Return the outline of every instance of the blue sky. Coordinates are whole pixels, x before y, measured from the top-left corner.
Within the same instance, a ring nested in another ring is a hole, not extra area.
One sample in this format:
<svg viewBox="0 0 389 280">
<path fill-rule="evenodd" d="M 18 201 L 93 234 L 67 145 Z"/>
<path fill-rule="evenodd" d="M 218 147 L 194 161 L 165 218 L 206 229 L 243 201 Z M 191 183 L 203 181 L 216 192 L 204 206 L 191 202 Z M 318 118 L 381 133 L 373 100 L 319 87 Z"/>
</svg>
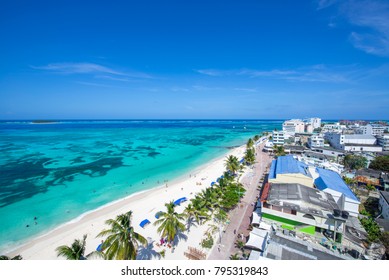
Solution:
<svg viewBox="0 0 389 280">
<path fill-rule="evenodd" d="M 79 1 L 14 1 L 0 2 L 0 119 L 159 118 L 297 118 L 316 116 L 326 119 L 389 119 L 389 1 L 368 1 L 344 0 L 280 1 L 276 0 L 204 1 Z"/>
</svg>

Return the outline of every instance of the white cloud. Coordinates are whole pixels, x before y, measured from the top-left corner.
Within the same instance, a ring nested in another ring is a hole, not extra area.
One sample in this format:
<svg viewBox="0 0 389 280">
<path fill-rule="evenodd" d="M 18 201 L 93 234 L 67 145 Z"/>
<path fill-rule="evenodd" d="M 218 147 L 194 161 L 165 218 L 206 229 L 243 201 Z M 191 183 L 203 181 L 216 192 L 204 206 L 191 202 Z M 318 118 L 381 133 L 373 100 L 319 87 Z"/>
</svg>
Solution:
<svg viewBox="0 0 389 280">
<path fill-rule="evenodd" d="M 109 79 L 118 79 L 118 77 L 144 78 L 151 78 L 151 76 L 145 73 L 129 71 L 124 72 L 120 71 L 101 65 L 93 63 L 81 62 L 83 63 L 70 63 L 67 62 L 63 63 L 53 63 L 43 66 L 31 66 L 32 69 L 51 71 L 56 73 L 69 74 L 98 74 L 106 76 L 96 76 L 97 77 Z M 108 77 L 107 75 L 112 75 Z"/>
<path fill-rule="evenodd" d="M 239 76 L 251 78 L 257 78 L 276 79 L 289 81 L 312 82 L 320 82 L 343 83 L 351 81 L 350 76 L 353 72 L 349 69 L 345 69 L 342 67 L 335 67 L 329 68 L 324 65 L 312 65 L 314 66 L 295 68 L 297 69 L 279 69 L 263 70 L 251 69 L 229 70 L 211 70 L 218 73 L 218 76 Z M 204 75 L 208 75 L 209 71 L 206 69 L 201 71 Z"/>
<path fill-rule="evenodd" d="M 373 0 L 349 0 L 345 1 L 318 1 L 318 9 L 323 9 L 333 5 L 337 12 L 339 19 L 344 19 L 354 27 L 349 36 L 350 41 L 354 47 L 370 54 L 381 56 L 389 56 L 389 4 L 387 1 Z M 336 25 L 331 18 L 331 27 L 337 26 Z"/>
</svg>

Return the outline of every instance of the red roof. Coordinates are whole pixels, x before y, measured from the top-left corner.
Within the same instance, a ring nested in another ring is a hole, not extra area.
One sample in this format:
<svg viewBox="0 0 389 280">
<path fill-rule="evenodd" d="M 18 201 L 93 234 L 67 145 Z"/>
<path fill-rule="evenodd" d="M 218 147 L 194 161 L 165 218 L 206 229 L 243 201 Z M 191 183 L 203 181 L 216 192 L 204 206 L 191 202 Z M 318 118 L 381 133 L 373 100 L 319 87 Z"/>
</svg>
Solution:
<svg viewBox="0 0 389 280">
<path fill-rule="evenodd" d="M 266 201 L 269 193 L 270 187 L 270 183 L 266 183 L 262 192 L 262 194 L 260 200 L 262 202 Z"/>
</svg>

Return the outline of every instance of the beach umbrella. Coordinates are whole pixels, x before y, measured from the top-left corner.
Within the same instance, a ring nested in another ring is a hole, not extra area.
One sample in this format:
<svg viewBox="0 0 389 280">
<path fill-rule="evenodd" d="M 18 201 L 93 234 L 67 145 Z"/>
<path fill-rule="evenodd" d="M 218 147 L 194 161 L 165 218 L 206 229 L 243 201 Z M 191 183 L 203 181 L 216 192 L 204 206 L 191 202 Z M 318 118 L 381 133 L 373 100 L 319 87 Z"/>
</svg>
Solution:
<svg viewBox="0 0 389 280">
<path fill-rule="evenodd" d="M 160 215 L 164 212 L 160 211 L 159 211 L 155 214 L 155 218 L 158 219 L 159 219 Z"/>
<path fill-rule="evenodd" d="M 143 228 L 148 224 L 151 222 L 147 219 L 146 219 L 144 220 L 140 223 L 141 228 L 142 227 Z"/>
</svg>

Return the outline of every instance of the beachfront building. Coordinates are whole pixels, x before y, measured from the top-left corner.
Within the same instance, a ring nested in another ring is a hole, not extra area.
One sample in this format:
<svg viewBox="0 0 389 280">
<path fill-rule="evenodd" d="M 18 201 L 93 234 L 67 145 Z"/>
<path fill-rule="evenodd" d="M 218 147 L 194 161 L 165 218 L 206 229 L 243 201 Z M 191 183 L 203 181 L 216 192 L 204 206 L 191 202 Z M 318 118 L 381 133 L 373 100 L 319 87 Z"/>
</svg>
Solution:
<svg viewBox="0 0 389 280">
<path fill-rule="evenodd" d="M 304 133 L 305 131 L 305 124 L 302 120 L 298 119 L 291 119 L 293 120 L 288 120 L 283 123 L 282 129 L 285 133 L 286 135 L 290 136 L 294 136 L 296 132 L 297 133 Z"/>
<path fill-rule="evenodd" d="M 278 131 L 276 130 L 272 132 L 272 141 L 274 145 L 284 145 L 285 141 L 285 138 L 287 138 L 286 133 L 283 131 Z"/>
<path fill-rule="evenodd" d="M 359 127 L 358 132 L 362 134 L 377 136 L 383 135 L 385 130 L 386 130 L 386 127 L 382 125 L 376 124 L 367 124 L 367 125 Z"/>
<path fill-rule="evenodd" d="M 289 155 L 287 156 L 281 156 L 274 160 L 273 160 L 269 171 L 268 182 L 272 184 L 299 184 L 307 187 L 316 188 L 324 192 L 331 194 L 340 209 L 349 212 L 350 215 L 357 216 L 358 214 L 359 201 L 349 187 L 345 183 L 337 172 L 309 165 L 303 162 L 296 160 L 293 156 Z"/>
<path fill-rule="evenodd" d="M 379 206 L 379 208 L 381 212 L 381 217 L 385 219 L 389 219 L 389 192 L 387 191 L 380 191 Z"/>
<path fill-rule="evenodd" d="M 313 135 L 308 138 L 308 146 L 311 148 L 317 148 L 324 147 L 324 139 L 322 135 L 318 134 L 314 135 Z"/>
<path fill-rule="evenodd" d="M 342 233 L 347 214 L 342 217 L 338 215 L 334 215 L 334 210 L 339 209 L 337 204 L 332 195 L 326 192 L 299 184 L 293 183 L 289 184 L 277 183 L 268 183 L 265 186 L 260 199 L 262 207 L 262 217 L 275 222 L 280 223 L 282 228 L 298 232 L 301 232 L 313 235 L 317 232 L 322 232 L 328 230 L 333 232 Z M 341 234 L 336 237 L 341 239 Z"/>
<path fill-rule="evenodd" d="M 377 139 L 377 144 L 382 147 L 382 150 L 385 151 L 389 151 L 389 134 L 383 134 L 385 135 L 378 136 Z"/>
<path fill-rule="evenodd" d="M 313 179 L 308 167 L 309 166 L 304 163 L 296 160 L 290 155 L 286 156 L 281 156 L 274 160 L 273 160 L 269 171 L 268 180 L 271 183 L 297 183 L 309 187 L 313 187 Z"/>
</svg>

